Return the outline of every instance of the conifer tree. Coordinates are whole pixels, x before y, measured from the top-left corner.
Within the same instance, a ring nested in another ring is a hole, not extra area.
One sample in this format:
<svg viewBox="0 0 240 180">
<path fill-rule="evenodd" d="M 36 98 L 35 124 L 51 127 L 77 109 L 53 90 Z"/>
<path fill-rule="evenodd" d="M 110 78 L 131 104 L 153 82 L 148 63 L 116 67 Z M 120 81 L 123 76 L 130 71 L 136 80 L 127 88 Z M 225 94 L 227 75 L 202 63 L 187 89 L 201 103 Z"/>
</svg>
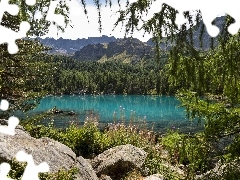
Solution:
<svg viewBox="0 0 240 180">
<path fill-rule="evenodd" d="M 43 46 L 36 40 L 28 38 L 24 38 L 22 39 L 18 39 L 16 43 L 19 49 L 18 53 L 14 54 L 9 54 L 7 48 L 7 44 L 0 44 L 0 80 L 1 84 L 0 89 L 0 99 L 7 99 L 11 104 L 9 111 L 13 110 L 17 110 L 26 111 L 35 107 L 39 102 L 39 98 L 43 96 L 42 92 L 44 85 L 39 85 L 37 88 L 34 80 L 40 77 L 44 78 L 44 74 L 47 74 L 46 68 L 46 64 L 37 61 L 37 59 L 46 58 L 46 55 L 42 53 L 48 49 Z M 51 0 L 36 1 L 36 4 L 32 6 L 27 5 L 25 1 L 11 0 L 10 3 L 18 5 L 19 9 L 19 13 L 15 16 L 10 15 L 8 12 L 5 12 L 1 21 L 1 25 L 14 31 L 19 31 L 19 26 L 22 21 L 26 21 L 30 23 L 30 29 L 27 33 L 27 37 L 41 36 L 46 34 L 51 23 L 46 19 L 49 7 Z M 67 5 L 65 0 L 61 0 L 55 12 L 64 16 L 65 24 L 66 26 L 69 22 L 69 19 L 67 15 L 69 14 L 69 8 Z M 36 19 L 37 12 L 42 14 L 42 19 Z M 63 32 L 65 27 L 58 26 L 56 23 L 56 27 Z M 38 88 L 38 92 L 35 92 L 34 89 L 36 90 Z"/>
</svg>

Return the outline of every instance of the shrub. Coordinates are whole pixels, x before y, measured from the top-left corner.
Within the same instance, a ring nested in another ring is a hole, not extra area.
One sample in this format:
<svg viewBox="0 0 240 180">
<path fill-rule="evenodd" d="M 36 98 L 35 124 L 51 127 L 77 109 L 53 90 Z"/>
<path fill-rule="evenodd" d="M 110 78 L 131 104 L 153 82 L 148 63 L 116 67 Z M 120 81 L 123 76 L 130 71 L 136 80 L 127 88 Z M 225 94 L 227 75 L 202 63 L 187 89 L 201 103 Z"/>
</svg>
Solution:
<svg viewBox="0 0 240 180">
<path fill-rule="evenodd" d="M 39 179 L 42 180 L 74 180 L 75 178 L 76 173 L 77 175 L 78 169 L 76 168 L 72 168 L 68 170 L 66 170 L 62 169 L 55 173 L 39 173 Z M 10 160 L 12 161 L 8 161 L 11 167 L 11 169 L 8 175 L 10 178 L 18 180 L 21 180 L 23 174 L 26 167 L 27 163 L 21 163 L 14 159 Z"/>
<path fill-rule="evenodd" d="M 207 171 L 209 169 L 210 165 L 209 160 L 210 162 L 210 153 L 211 153 L 210 149 L 211 147 L 208 143 L 203 137 L 201 133 L 193 135 L 183 134 L 179 134 L 179 133 L 175 131 L 169 131 L 167 135 L 162 138 L 162 144 L 165 149 L 169 152 L 169 160 L 170 158 L 172 164 L 182 164 L 186 167 L 187 165 L 187 176 L 193 176 L 197 171 L 202 173 Z"/>
</svg>

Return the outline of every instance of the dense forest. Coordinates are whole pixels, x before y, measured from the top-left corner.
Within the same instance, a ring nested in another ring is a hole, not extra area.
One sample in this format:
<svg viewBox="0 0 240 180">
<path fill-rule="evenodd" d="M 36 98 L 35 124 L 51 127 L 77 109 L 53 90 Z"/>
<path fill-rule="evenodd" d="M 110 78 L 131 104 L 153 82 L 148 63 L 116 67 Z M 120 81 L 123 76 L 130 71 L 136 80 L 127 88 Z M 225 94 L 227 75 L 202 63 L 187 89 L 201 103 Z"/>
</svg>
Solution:
<svg viewBox="0 0 240 180">
<path fill-rule="evenodd" d="M 163 69 L 163 66 L 166 62 L 166 57 L 162 57 L 162 64 L 156 67 L 156 60 L 152 59 L 134 63 L 123 63 L 120 61 L 109 61 L 105 62 L 89 61 L 78 61 L 69 57 L 58 55 L 52 55 L 45 59 L 39 58 L 39 62 L 46 64 L 50 70 L 46 75 L 40 76 L 34 80 L 34 84 L 41 84 L 41 87 L 37 86 L 33 91 L 40 91 L 40 89 L 44 90 L 51 94 L 122 94 L 164 94 L 173 93 L 173 90 L 168 86 L 166 74 Z"/>
</svg>

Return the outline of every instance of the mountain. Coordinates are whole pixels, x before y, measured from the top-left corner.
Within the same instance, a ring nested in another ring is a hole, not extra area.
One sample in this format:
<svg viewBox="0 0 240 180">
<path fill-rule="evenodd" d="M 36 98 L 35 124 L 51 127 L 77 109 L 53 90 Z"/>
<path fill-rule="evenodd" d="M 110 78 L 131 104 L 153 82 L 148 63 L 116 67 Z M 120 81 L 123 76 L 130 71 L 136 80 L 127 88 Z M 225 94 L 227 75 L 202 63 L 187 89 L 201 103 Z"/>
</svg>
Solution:
<svg viewBox="0 0 240 180">
<path fill-rule="evenodd" d="M 116 38 L 112 36 L 110 37 L 104 35 L 100 37 L 90 37 L 86 39 L 85 38 L 81 39 L 77 39 L 75 40 L 59 38 L 60 39 L 48 38 L 43 39 L 38 37 L 38 40 L 44 45 L 52 48 L 53 49 L 48 52 L 51 54 L 58 54 L 73 55 L 74 53 L 75 52 L 79 50 L 83 47 L 89 44 L 107 43 L 116 41 L 117 40 Z"/>
<path fill-rule="evenodd" d="M 153 48 L 154 44 L 151 38 L 145 43 L 135 38 L 126 38 L 118 39 L 112 36 L 111 37 L 105 36 L 100 37 L 92 37 L 74 40 L 61 38 L 57 39 L 51 38 L 47 38 L 43 39 L 39 38 L 40 42 L 47 46 L 52 47 L 52 50 L 49 51 L 49 53 L 54 54 L 62 54 L 72 56 L 79 60 L 86 60 L 103 61 L 121 59 L 121 61 L 138 61 L 144 57 L 146 58 L 153 57 L 154 53 Z M 199 34 L 202 32 L 200 27 L 204 24 L 201 21 L 199 27 L 194 26 L 193 37 L 193 43 L 196 49 L 200 49 L 200 45 Z M 208 50 L 210 47 L 211 38 L 204 27 L 204 29 L 202 38 L 203 42 L 203 50 Z M 216 17 L 214 24 L 222 30 L 226 20 L 226 16 Z M 170 50 L 173 44 L 170 43 L 160 43 L 161 50 Z M 213 38 L 214 46 L 218 45 L 217 38 Z"/>
<path fill-rule="evenodd" d="M 99 61 L 120 60 L 126 62 L 138 61 L 143 58 L 149 58 L 154 57 L 154 44 L 151 38 L 145 44 L 139 40 L 135 38 L 125 38 L 123 39 L 119 39 L 114 42 L 105 43 L 91 44 L 85 46 L 78 51 L 75 52 L 73 58 L 80 60 L 91 61 L 89 60 L 95 61 Z M 193 33 L 193 44 L 196 49 L 200 49 L 200 43 L 199 36 L 201 32 L 201 27 L 204 26 L 203 22 L 200 22 L 199 26 L 194 26 Z M 206 30 L 206 28 L 203 29 L 202 42 L 203 43 L 202 48 L 204 50 L 208 50 L 211 46 L 211 37 Z M 214 24 L 222 30 L 226 19 L 224 15 L 215 19 Z M 160 43 L 160 48 L 165 51 L 166 50 L 170 50 L 173 45 L 169 42 L 167 43 Z M 213 45 L 216 46 L 217 44 L 217 37 L 213 39 Z"/>
<path fill-rule="evenodd" d="M 202 46 L 203 50 L 207 50 L 210 49 L 211 45 L 211 37 L 206 30 L 205 25 L 203 24 L 202 20 L 197 28 L 197 26 L 192 27 L 194 28 L 193 35 L 193 42 L 194 46 L 196 49 L 200 49 L 200 44 L 199 35 L 201 32 L 201 27 L 204 25 L 204 27 L 202 38 Z M 220 28 L 220 32 L 223 28 L 223 24 L 224 25 L 226 20 L 226 16 L 221 16 L 216 18 L 213 24 Z M 165 43 L 160 43 L 160 45 L 161 49 L 168 50 L 170 50 L 172 46 L 170 43 L 164 44 Z M 151 38 L 146 42 L 148 46 L 153 46 L 154 44 Z M 213 38 L 213 45 L 216 46 L 217 46 L 217 37 Z"/>
<path fill-rule="evenodd" d="M 143 58 L 148 58 L 153 57 L 154 53 L 153 47 L 146 44 L 146 43 L 142 42 L 138 39 L 129 37 L 129 38 L 118 39 L 117 41 L 113 42 L 106 43 L 90 44 L 84 47 L 78 51 L 76 51 L 73 57 L 78 60 L 87 61 L 91 60 L 96 61 L 105 61 L 110 60 L 119 59 L 122 61 L 138 61 L 142 59 Z"/>
</svg>

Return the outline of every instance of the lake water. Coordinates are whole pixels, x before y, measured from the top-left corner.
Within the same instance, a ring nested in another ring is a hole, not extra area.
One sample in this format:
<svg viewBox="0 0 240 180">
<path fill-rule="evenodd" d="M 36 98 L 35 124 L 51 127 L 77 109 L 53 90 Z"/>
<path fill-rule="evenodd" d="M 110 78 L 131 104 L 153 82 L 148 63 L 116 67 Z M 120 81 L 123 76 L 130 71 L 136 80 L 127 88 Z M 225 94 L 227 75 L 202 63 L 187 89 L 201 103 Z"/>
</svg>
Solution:
<svg viewBox="0 0 240 180">
<path fill-rule="evenodd" d="M 101 123 L 106 123 L 115 121 L 120 122 L 124 120 L 126 122 L 131 120 L 135 122 L 141 122 L 146 121 L 149 125 L 154 123 L 154 127 L 156 128 L 179 127 L 189 125 L 189 122 L 186 118 L 184 108 L 179 108 L 180 103 L 174 96 L 170 96 L 132 95 L 66 95 L 61 96 L 49 96 L 42 99 L 40 105 L 31 113 L 40 113 L 52 109 L 55 105 L 59 109 L 68 112 L 73 111 L 77 114 L 73 116 L 62 116 L 58 116 L 57 124 L 60 125 L 65 123 L 70 120 L 75 120 L 79 121 L 83 123 L 86 118 L 96 118 Z"/>
</svg>

